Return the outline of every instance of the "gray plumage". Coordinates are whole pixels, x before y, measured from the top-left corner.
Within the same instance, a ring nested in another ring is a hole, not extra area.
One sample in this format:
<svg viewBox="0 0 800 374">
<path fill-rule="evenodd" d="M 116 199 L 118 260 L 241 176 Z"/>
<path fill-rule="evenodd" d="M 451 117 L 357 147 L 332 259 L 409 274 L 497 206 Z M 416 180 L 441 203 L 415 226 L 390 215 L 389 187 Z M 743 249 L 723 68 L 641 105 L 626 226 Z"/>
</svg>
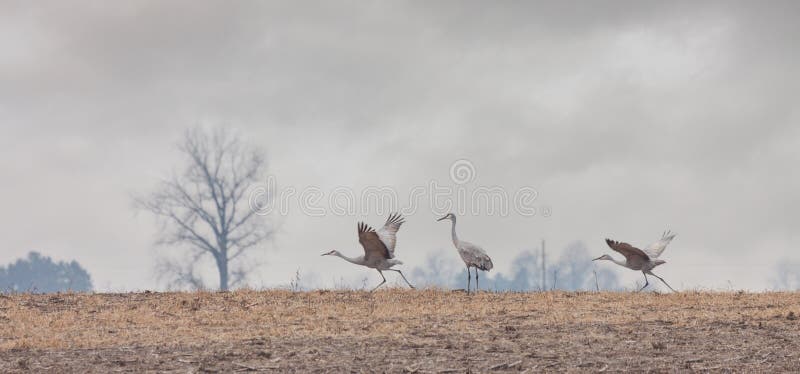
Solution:
<svg viewBox="0 0 800 374">
<path fill-rule="evenodd" d="M 322 254 L 323 256 L 330 255 L 339 257 L 349 262 L 371 268 L 376 269 L 383 279 L 381 283 L 371 290 L 373 291 L 387 282 L 382 271 L 394 271 L 400 274 L 404 281 L 412 288 L 414 288 L 408 281 L 400 270 L 392 269 L 393 266 L 402 264 L 403 263 L 395 258 L 396 234 L 400 227 L 404 222 L 404 218 L 398 213 L 392 213 L 389 217 L 383 227 L 377 231 L 367 224 L 363 222 L 359 222 L 357 226 L 357 230 L 359 241 L 364 251 L 364 255 L 356 257 L 348 257 L 335 250 Z"/>
<path fill-rule="evenodd" d="M 640 291 L 649 285 L 647 275 L 651 275 L 662 281 L 670 290 L 675 291 L 664 279 L 652 273 L 652 269 L 667 262 L 663 260 L 657 259 L 663 252 L 676 235 L 669 231 L 665 231 L 662 235 L 661 239 L 642 250 L 627 243 L 607 239 L 605 240 L 608 246 L 625 257 L 625 261 L 619 261 L 607 254 L 599 257 L 593 260 L 607 260 L 632 270 L 643 271 L 646 283 L 638 290 Z"/>
<path fill-rule="evenodd" d="M 452 240 L 461 258 L 464 262 L 467 268 L 468 275 L 467 292 L 469 292 L 471 278 L 470 271 L 470 267 L 475 267 L 476 286 L 476 290 L 479 289 L 479 283 L 478 269 L 485 271 L 489 271 L 494 267 L 491 259 L 481 247 L 472 243 L 461 240 L 459 240 L 456 231 L 456 216 L 449 212 L 447 215 L 437 220 L 438 222 L 446 219 L 450 219 L 452 223 Z"/>
</svg>

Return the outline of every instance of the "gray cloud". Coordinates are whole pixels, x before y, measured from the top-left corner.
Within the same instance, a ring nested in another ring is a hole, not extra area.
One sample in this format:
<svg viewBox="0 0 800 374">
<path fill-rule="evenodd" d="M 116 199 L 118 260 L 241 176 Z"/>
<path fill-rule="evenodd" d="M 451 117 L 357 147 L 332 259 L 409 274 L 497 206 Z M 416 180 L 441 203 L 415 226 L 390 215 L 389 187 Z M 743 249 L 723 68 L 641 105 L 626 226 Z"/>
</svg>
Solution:
<svg viewBox="0 0 800 374">
<path fill-rule="evenodd" d="M 797 3 L 788 1 L 765 5 L 745 2 L 671 3 L 614 2 L 588 7 L 584 2 L 518 3 L 492 7 L 480 2 L 392 3 L 215 3 L 139 1 L 113 6 L 91 2 L 7 3 L 0 6 L 0 170 L 5 180 L 0 223 L 7 233 L 2 253 L 10 259 L 34 250 L 59 258 L 75 258 L 88 268 L 100 289 L 152 288 L 152 221 L 131 212 L 129 193 L 147 190 L 180 159 L 172 148 L 184 128 L 201 123 L 234 127 L 268 151 L 271 171 L 283 185 L 320 187 L 390 185 L 402 192 L 432 179 L 446 181 L 451 162 L 467 157 L 478 167 L 477 184 L 537 187 L 541 201 L 553 207 L 553 217 L 465 217 L 461 222 L 464 238 L 483 244 L 501 269 L 508 269 L 515 254 L 546 237 L 558 249 L 577 239 L 587 243 L 592 253 L 607 252 L 601 238 L 608 236 L 645 245 L 668 226 L 680 234 L 666 254 L 665 277 L 686 287 L 768 287 L 772 265 L 782 257 L 794 258 L 800 181 L 797 171 L 800 141 L 795 93 L 799 90 Z M 285 218 L 282 234 L 268 250 L 259 283 L 284 284 L 298 268 L 318 272 L 321 284 L 361 271 L 318 255 L 325 249 L 359 252 L 353 228 L 357 217 L 307 218 L 295 211 Z M 399 255 L 409 264 L 422 264 L 429 249 L 450 249 L 447 228 L 432 221 L 434 215 L 423 212 L 413 216 L 400 234 Z"/>
</svg>

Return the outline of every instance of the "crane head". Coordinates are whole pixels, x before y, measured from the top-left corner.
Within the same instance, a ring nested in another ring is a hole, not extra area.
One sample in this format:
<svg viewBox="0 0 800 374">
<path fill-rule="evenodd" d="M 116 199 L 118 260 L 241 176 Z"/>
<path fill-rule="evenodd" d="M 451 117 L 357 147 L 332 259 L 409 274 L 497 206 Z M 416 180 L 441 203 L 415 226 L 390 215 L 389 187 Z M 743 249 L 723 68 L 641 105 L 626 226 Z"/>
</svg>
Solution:
<svg viewBox="0 0 800 374">
<path fill-rule="evenodd" d="M 610 256 L 606 254 L 594 259 L 593 260 L 593 261 L 602 260 L 612 260 L 614 259 Z"/>
<path fill-rule="evenodd" d="M 447 219 L 455 219 L 455 217 L 452 213 L 448 213 L 448 214 L 438 219 L 437 220 L 437 221 L 441 221 Z"/>
<path fill-rule="evenodd" d="M 320 256 L 333 255 L 335 254 L 338 253 L 336 250 L 332 250 L 332 251 L 325 253 L 324 253 Z"/>
</svg>

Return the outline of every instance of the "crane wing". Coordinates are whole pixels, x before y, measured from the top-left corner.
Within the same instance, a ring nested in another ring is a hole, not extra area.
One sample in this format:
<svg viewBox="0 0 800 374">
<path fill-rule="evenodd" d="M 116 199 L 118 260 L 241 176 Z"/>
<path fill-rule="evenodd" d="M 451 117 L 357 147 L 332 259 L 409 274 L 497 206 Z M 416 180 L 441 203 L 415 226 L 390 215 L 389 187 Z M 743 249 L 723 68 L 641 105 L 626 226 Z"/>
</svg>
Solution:
<svg viewBox="0 0 800 374">
<path fill-rule="evenodd" d="M 368 261 L 372 258 L 378 257 L 379 258 L 389 258 L 389 252 L 385 244 L 381 240 L 375 230 L 367 224 L 363 222 L 358 222 L 358 231 L 359 241 L 365 252 L 365 261 Z"/>
<path fill-rule="evenodd" d="M 643 260 L 646 262 L 650 260 L 649 256 L 643 251 L 627 243 L 606 239 L 606 242 L 609 247 L 615 251 L 621 254 L 630 262 L 634 260 Z"/>
<path fill-rule="evenodd" d="M 663 233 L 661 239 L 653 243 L 647 247 L 644 251 L 646 253 L 652 258 L 658 258 L 663 252 L 671 241 L 675 238 L 676 234 L 668 230 Z"/>
<path fill-rule="evenodd" d="M 392 213 L 389 217 L 383 227 L 376 232 L 378 236 L 388 250 L 389 258 L 394 258 L 394 252 L 396 244 L 396 234 L 400 227 L 404 223 L 404 219 L 400 213 Z"/>
<path fill-rule="evenodd" d="M 473 266 L 485 271 L 489 271 L 494 267 L 491 259 L 485 251 L 480 246 L 464 241 L 459 241 L 459 245 L 458 250 L 461 257 L 468 266 Z"/>
</svg>

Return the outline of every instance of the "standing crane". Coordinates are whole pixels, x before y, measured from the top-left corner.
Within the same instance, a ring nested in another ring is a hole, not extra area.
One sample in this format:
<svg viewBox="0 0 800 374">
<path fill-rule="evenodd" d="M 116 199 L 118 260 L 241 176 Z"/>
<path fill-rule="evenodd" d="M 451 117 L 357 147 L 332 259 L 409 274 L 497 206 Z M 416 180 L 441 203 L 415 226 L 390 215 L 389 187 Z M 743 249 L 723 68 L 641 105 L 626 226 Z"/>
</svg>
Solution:
<svg viewBox="0 0 800 374">
<path fill-rule="evenodd" d="M 493 267 L 493 264 L 491 259 L 482 248 L 474 244 L 464 241 L 458 239 L 456 232 L 456 216 L 452 213 L 448 213 L 447 215 L 437 220 L 438 222 L 446 219 L 450 219 L 452 223 L 452 240 L 460 256 L 466 265 L 468 274 L 467 293 L 469 293 L 471 277 L 470 272 L 470 267 L 475 267 L 476 288 L 476 292 L 479 288 L 479 281 L 478 270 L 490 271 Z"/>
<path fill-rule="evenodd" d="M 364 255 L 352 258 L 344 255 L 335 250 L 322 254 L 322 256 L 330 255 L 337 256 L 349 262 L 371 268 L 376 269 L 382 277 L 383 281 L 371 290 L 372 292 L 387 282 L 382 271 L 394 271 L 400 274 L 403 279 L 411 289 L 415 288 L 408 281 L 400 270 L 392 269 L 393 266 L 402 264 L 402 262 L 394 258 L 394 252 L 396 244 L 396 234 L 400 227 L 404 222 L 402 215 L 398 213 L 392 213 L 389 217 L 383 227 L 377 231 L 364 222 L 359 222 L 357 226 L 358 230 L 359 241 L 364 250 Z"/>
<path fill-rule="evenodd" d="M 644 251 L 627 243 L 606 239 L 607 245 L 612 249 L 625 257 L 625 261 L 618 261 L 606 254 L 593 260 L 607 260 L 629 269 L 642 271 L 645 278 L 645 285 L 641 287 L 638 291 L 642 290 L 649 285 L 647 274 L 651 275 L 657 278 L 667 286 L 671 291 L 676 292 L 664 279 L 652 273 L 652 269 L 667 262 L 663 260 L 657 259 L 676 235 L 669 231 L 665 231 L 660 240 L 650 245 Z"/>
</svg>

